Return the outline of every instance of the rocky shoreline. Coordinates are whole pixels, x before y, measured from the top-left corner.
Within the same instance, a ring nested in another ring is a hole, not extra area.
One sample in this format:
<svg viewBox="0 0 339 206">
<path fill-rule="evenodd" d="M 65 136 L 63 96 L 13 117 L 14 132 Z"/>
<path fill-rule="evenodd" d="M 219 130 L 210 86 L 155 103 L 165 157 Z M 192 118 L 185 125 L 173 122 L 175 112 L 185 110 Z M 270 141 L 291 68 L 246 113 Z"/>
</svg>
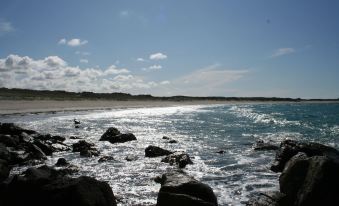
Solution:
<svg viewBox="0 0 339 206">
<path fill-rule="evenodd" d="M 110 206 L 119 204 L 119 198 L 115 197 L 114 192 L 106 182 L 99 181 L 91 177 L 83 176 L 74 178 L 69 175 L 80 171 L 77 167 L 60 158 L 54 166 L 44 165 L 44 161 L 53 154 L 61 151 L 78 152 L 83 158 L 99 157 L 98 162 L 112 161 L 114 157 L 101 155 L 94 144 L 81 140 L 71 145 L 64 144 L 65 137 L 42 134 L 32 130 L 27 130 L 10 123 L 1 123 L 0 128 L 0 205 L 63 205 Z M 270 143 L 259 141 L 254 146 L 253 150 L 278 150 L 271 170 L 275 172 L 281 172 L 279 179 L 280 190 L 258 195 L 247 202 L 247 206 L 328 205 L 336 205 L 339 201 L 339 193 L 336 187 L 339 182 L 339 153 L 336 149 L 316 143 L 308 143 L 289 140 L 284 140 L 279 147 Z M 161 161 L 176 166 L 176 168 L 158 177 L 154 177 L 154 181 L 161 184 L 157 199 L 157 206 L 176 205 L 194 205 L 211 206 L 218 205 L 217 198 L 211 187 L 198 181 L 184 172 L 185 165 L 194 164 L 188 153 L 180 151 L 169 151 L 150 144 L 145 150 L 145 158 L 162 157 Z M 100 141 L 109 141 L 112 145 L 130 141 L 139 141 L 132 133 L 121 133 L 118 129 L 111 127 L 101 136 Z M 11 168 L 26 165 L 30 167 L 21 174 L 10 175 Z M 128 156 L 125 161 L 137 161 L 137 157 Z M 176 140 L 164 137 L 170 143 L 177 143 Z"/>
</svg>

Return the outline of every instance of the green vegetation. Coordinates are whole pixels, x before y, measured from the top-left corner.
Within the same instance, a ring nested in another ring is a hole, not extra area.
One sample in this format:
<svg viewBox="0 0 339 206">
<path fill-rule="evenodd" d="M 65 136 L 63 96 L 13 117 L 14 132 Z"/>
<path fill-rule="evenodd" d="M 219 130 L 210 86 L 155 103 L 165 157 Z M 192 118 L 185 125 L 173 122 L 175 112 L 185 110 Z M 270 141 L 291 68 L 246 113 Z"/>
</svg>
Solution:
<svg viewBox="0 0 339 206">
<path fill-rule="evenodd" d="M 206 97 L 176 96 L 166 97 L 157 97 L 150 95 L 133 95 L 126 93 L 104 93 L 82 92 L 53 91 L 45 90 L 16 89 L 0 88 L 0 100 L 116 100 L 120 101 L 135 100 L 151 101 L 155 100 L 162 101 L 190 101 L 203 100 L 226 101 L 290 101 L 294 102 L 305 101 L 339 101 L 339 99 L 306 99 L 294 98 L 264 97 L 218 97 L 214 96 Z"/>
</svg>

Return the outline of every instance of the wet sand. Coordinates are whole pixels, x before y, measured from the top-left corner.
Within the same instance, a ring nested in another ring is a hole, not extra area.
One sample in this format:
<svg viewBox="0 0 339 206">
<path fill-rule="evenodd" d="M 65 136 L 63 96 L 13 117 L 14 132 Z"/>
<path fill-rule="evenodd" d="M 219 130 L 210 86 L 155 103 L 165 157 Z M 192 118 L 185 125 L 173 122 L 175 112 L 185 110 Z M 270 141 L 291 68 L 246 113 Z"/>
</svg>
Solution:
<svg viewBox="0 0 339 206">
<path fill-rule="evenodd" d="M 228 101 L 166 101 L 119 101 L 91 100 L 71 101 L 67 100 L 63 101 L 49 100 L 31 100 L 33 101 L 25 100 L 0 100 L 0 114 L 10 114 L 31 113 L 48 112 L 71 111 L 89 110 L 106 109 L 117 109 L 132 108 L 155 107 L 166 107 L 170 106 L 193 105 L 201 105 L 224 104 L 228 104 L 232 102 Z"/>
</svg>

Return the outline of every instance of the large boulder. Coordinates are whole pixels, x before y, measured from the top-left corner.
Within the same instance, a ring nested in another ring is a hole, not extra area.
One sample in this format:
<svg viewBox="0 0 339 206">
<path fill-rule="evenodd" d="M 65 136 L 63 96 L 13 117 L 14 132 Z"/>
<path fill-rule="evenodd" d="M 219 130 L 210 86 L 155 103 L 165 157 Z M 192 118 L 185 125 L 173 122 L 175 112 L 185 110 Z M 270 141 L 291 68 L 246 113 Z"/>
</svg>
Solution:
<svg viewBox="0 0 339 206">
<path fill-rule="evenodd" d="M 259 193 L 259 194 L 255 196 L 250 198 L 250 199 L 246 204 L 246 206 L 285 206 L 285 205 L 287 206 L 285 200 L 285 194 L 281 193 L 277 191 L 273 191 L 271 192 Z"/>
<path fill-rule="evenodd" d="M 72 146 L 73 148 L 73 152 L 80 152 L 80 156 L 86 157 L 99 156 L 100 152 L 94 147 L 94 144 L 86 142 L 85 140 L 81 140 L 78 142 L 73 144 Z"/>
<path fill-rule="evenodd" d="M 187 153 L 183 152 L 174 152 L 174 153 L 169 155 L 161 160 L 161 162 L 169 163 L 171 165 L 175 164 L 179 166 L 179 168 L 183 168 L 188 164 L 193 164 L 192 160 L 191 159 Z"/>
<path fill-rule="evenodd" d="M 202 183 L 187 175 L 183 173 L 177 172 L 172 172 L 162 175 L 160 180 L 161 186 L 160 190 L 158 194 L 157 202 L 157 206 L 174 206 L 172 205 L 179 206 L 214 206 L 218 205 L 216 196 L 211 188 L 207 185 Z"/>
<path fill-rule="evenodd" d="M 256 142 L 254 146 L 254 150 L 260 151 L 269 150 L 278 150 L 279 148 L 278 146 L 269 142 L 264 142 L 263 140 L 260 140 L 256 141 Z"/>
<path fill-rule="evenodd" d="M 174 152 L 172 152 L 168 150 L 163 149 L 159 147 L 150 145 L 151 146 L 148 146 L 145 150 L 145 157 L 156 157 L 169 155 L 173 153 Z"/>
<path fill-rule="evenodd" d="M 305 153 L 308 157 L 319 156 L 326 156 L 332 158 L 338 158 L 339 156 L 339 151 L 331 147 L 323 145 L 318 143 L 310 142 L 300 142 L 293 140 L 286 140 L 282 142 L 278 151 L 275 158 L 275 161 L 271 167 L 271 170 L 275 172 L 282 172 L 284 168 L 286 163 L 295 155 L 300 152 L 301 152 Z"/>
<path fill-rule="evenodd" d="M 10 169 L 11 169 L 7 162 L 7 161 L 0 159 L 0 182 L 1 182 L 6 179 L 7 179 L 8 175 L 9 177 Z"/>
<path fill-rule="evenodd" d="M 119 130 L 113 127 L 110 127 L 112 128 L 107 129 L 107 131 L 103 134 L 99 140 L 100 141 L 108 141 L 113 144 L 116 143 L 123 143 L 129 141 L 137 140 L 134 134 L 131 133 L 121 134 Z"/>
<path fill-rule="evenodd" d="M 17 206 L 26 205 L 43 206 L 47 205 L 54 206 L 58 206 L 62 205 L 69 206 L 115 206 L 116 203 L 114 195 L 110 187 L 107 183 L 95 180 L 94 178 L 84 176 L 77 178 L 71 178 L 64 176 L 57 171 L 48 167 L 44 166 L 38 169 L 32 168 L 28 169 L 24 174 L 24 176 L 14 176 L 13 179 L 4 186 L 0 195 L 0 205 L 5 206 Z"/>
<path fill-rule="evenodd" d="M 295 156 L 287 163 L 285 168 L 279 179 L 280 187 L 280 191 L 286 194 L 286 197 L 288 201 L 287 205 L 310 206 L 322 205 L 331 206 L 339 205 L 339 192 L 338 188 L 339 182 L 339 160 L 326 156 L 315 156 L 307 158 L 305 154 L 299 154 Z"/>
<path fill-rule="evenodd" d="M 22 133 L 31 134 L 35 134 L 36 132 L 32 130 L 30 130 L 24 129 L 12 123 L 0 123 L 0 134 L 17 135 L 21 135 Z"/>
</svg>

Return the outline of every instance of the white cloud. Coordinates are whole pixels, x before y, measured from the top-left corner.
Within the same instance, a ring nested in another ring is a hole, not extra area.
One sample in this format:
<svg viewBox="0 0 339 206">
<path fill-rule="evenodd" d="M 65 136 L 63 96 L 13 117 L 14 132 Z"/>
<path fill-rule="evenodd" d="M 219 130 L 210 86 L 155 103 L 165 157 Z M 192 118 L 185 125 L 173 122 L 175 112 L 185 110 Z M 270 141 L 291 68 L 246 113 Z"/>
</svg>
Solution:
<svg viewBox="0 0 339 206">
<path fill-rule="evenodd" d="M 162 85 L 166 85 L 170 84 L 170 81 L 166 80 L 159 83 Z"/>
<path fill-rule="evenodd" d="M 295 52 L 295 49 L 293 48 L 280 48 L 276 50 L 271 56 L 272 58 L 281 56 L 293 53 Z"/>
<path fill-rule="evenodd" d="M 113 74 L 123 74 L 130 73 L 130 71 L 124 68 L 120 69 L 118 69 L 115 65 L 111 65 L 108 69 L 104 71 L 105 76 L 106 75 Z"/>
<path fill-rule="evenodd" d="M 80 59 L 80 63 L 87 63 L 90 62 L 86 59 Z"/>
<path fill-rule="evenodd" d="M 63 38 L 59 40 L 58 43 L 58 44 L 62 45 L 66 45 L 67 44 L 68 46 L 75 47 L 81 46 L 86 44 L 89 42 L 86 40 L 82 40 L 77 38 L 71 39 L 67 41 L 67 39 Z"/>
<path fill-rule="evenodd" d="M 149 93 L 153 88 L 158 86 L 160 83 L 149 81 L 145 81 L 144 77 L 132 75 L 128 69 L 124 68 L 118 68 L 114 65 L 111 66 L 104 70 L 100 68 L 84 68 L 69 66 L 64 60 L 57 56 L 50 56 L 43 59 L 38 59 L 36 60 L 26 56 L 10 55 L 5 58 L 0 59 L 0 87 L 17 88 L 39 89 L 77 91 L 107 92 L 126 92 L 138 94 L 141 93 Z"/>
<path fill-rule="evenodd" d="M 167 55 L 164 54 L 159 52 L 160 53 L 155 53 L 150 55 L 149 58 L 149 59 L 154 60 L 160 60 L 167 59 Z"/>
<path fill-rule="evenodd" d="M 58 44 L 63 45 L 67 43 L 66 39 L 64 38 L 63 38 L 59 40 Z"/>
<path fill-rule="evenodd" d="M 153 65 L 147 68 L 142 68 L 143 71 L 150 71 L 161 70 L 162 68 L 162 66 L 160 65 Z"/>
<path fill-rule="evenodd" d="M 137 61 L 142 62 L 146 61 L 142 58 L 137 58 Z"/>
<path fill-rule="evenodd" d="M 0 19 L 0 35 L 10 32 L 11 32 L 15 30 L 11 23 L 12 22 L 10 22 L 3 20 Z"/>
</svg>

